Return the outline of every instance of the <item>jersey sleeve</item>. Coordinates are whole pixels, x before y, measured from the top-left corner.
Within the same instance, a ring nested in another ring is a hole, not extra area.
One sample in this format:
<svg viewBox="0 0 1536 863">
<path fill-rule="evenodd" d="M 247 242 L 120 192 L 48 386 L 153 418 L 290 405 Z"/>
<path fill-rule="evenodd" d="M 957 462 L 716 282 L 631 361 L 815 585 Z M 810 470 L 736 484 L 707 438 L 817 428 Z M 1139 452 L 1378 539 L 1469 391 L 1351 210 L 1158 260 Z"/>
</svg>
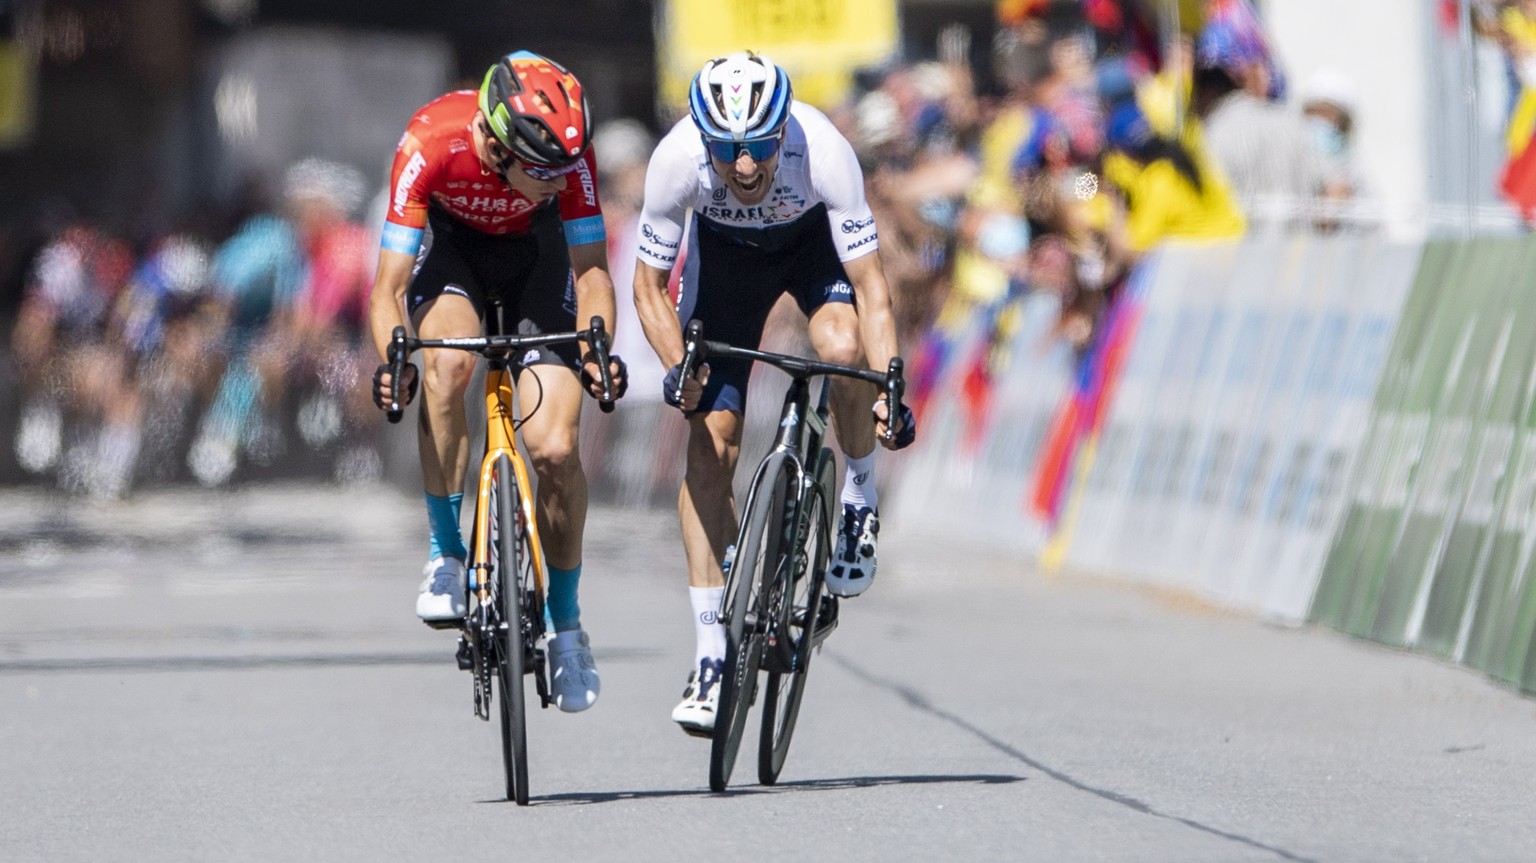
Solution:
<svg viewBox="0 0 1536 863">
<path fill-rule="evenodd" d="M 559 205 L 568 247 L 590 243 L 607 241 L 602 215 L 597 180 L 597 172 L 593 148 L 589 147 L 575 171 L 568 175 L 566 189 L 559 195 Z"/>
<path fill-rule="evenodd" d="M 833 241 L 841 261 L 846 262 L 875 251 L 878 247 L 878 235 L 873 214 L 865 195 L 863 172 L 852 147 L 830 122 L 822 118 L 825 128 L 816 129 L 814 140 L 807 145 L 812 192 L 825 202 Z"/>
<path fill-rule="evenodd" d="M 659 269 L 670 270 L 676 263 L 682 240 L 687 210 L 696 196 L 700 180 L 695 161 L 686 146 L 692 129 L 683 129 L 681 123 L 660 142 L 649 163 L 646 176 L 644 202 L 637 224 L 637 260 Z"/>
<path fill-rule="evenodd" d="M 430 169 L 423 144 L 414 120 L 399 143 L 391 171 L 390 196 L 386 217 L 381 233 L 381 247 L 385 250 L 415 255 L 419 249 L 423 239 L 429 203 Z"/>
</svg>

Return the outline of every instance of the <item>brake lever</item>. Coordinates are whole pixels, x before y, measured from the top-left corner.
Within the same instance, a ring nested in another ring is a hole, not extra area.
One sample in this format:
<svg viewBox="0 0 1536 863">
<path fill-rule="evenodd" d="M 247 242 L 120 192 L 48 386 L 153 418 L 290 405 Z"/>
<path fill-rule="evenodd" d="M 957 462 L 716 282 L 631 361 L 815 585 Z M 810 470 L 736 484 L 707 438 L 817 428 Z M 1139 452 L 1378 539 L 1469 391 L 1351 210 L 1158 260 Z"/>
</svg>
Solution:
<svg viewBox="0 0 1536 863">
<path fill-rule="evenodd" d="M 887 429 L 884 436 L 885 441 L 895 441 L 895 426 L 902 412 L 902 399 L 905 387 L 904 374 L 904 362 L 900 356 L 890 359 L 886 374 L 885 389 L 888 412 L 887 419 Z"/>
<path fill-rule="evenodd" d="M 600 373 L 601 394 L 599 398 L 600 409 L 605 413 L 611 413 L 614 409 L 613 382 L 610 367 L 609 337 L 606 331 L 603 318 L 597 314 L 591 317 L 587 339 Z"/>
<path fill-rule="evenodd" d="M 693 376 L 698 357 L 702 349 L 702 322 L 697 319 L 691 319 L 686 327 L 684 337 L 684 356 L 680 366 L 680 373 L 675 397 L 679 404 L 682 400 L 684 381 Z"/>
<path fill-rule="evenodd" d="M 387 354 L 391 375 L 389 406 L 385 414 L 390 423 L 398 423 L 403 415 L 403 409 L 399 402 L 400 384 L 408 352 L 406 340 L 406 329 L 402 326 L 395 326 L 387 350 Z"/>
</svg>

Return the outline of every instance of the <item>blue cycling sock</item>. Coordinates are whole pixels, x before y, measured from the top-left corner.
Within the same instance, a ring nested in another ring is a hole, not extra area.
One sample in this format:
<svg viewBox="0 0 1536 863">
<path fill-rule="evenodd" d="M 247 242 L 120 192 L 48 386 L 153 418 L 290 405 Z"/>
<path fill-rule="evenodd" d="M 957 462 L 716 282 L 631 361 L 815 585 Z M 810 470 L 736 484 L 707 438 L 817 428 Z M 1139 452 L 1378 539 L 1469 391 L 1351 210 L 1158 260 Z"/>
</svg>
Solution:
<svg viewBox="0 0 1536 863">
<path fill-rule="evenodd" d="M 546 604 L 546 611 L 549 618 L 552 631 L 561 632 L 580 628 L 580 611 L 578 601 L 578 586 L 582 566 L 578 564 L 574 569 L 563 569 L 549 565 Z"/>
<path fill-rule="evenodd" d="M 464 562 L 467 558 L 467 552 L 463 542 L 460 526 L 460 517 L 463 494 L 459 493 L 443 497 L 425 493 L 425 498 L 431 533 L 429 554 L 431 559 L 442 557 L 452 557 Z"/>
</svg>

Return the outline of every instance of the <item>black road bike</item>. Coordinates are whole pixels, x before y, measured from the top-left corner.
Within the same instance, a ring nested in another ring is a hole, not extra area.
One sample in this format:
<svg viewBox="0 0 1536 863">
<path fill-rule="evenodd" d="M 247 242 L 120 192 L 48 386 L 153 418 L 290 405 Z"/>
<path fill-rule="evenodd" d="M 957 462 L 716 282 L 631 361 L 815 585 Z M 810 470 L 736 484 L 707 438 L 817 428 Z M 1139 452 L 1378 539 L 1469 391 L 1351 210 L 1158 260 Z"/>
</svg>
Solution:
<svg viewBox="0 0 1536 863">
<path fill-rule="evenodd" d="M 727 575 L 720 617 L 727 630 L 727 647 L 711 747 L 709 781 L 712 791 L 724 792 L 734 767 L 750 708 L 756 702 L 760 671 L 766 675 L 758 752 L 758 780 L 765 785 L 775 784 L 784 765 L 800 710 L 812 654 L 838 625 L 838 599 L 826 591 L 824 580 L 834 542 L 835 458 L 824 442 L 828 417 L 829 375 L 853 378 L 883 387 L 892 417 L 900 415 L 904 383 L 902 359 L 893 357 L 886 373 L 703 340 L 701 323 L 695 319 L 686 326 L 682 379 L 688 378 L 706 357 L 732 357 L 773 365 L 791 376 L 773 445 L 760 462 L 750 484 L 736 540 L 736 555 Z M 812 409 L 810 379 L 821 375 L 824 381 Z"/>
</svg>

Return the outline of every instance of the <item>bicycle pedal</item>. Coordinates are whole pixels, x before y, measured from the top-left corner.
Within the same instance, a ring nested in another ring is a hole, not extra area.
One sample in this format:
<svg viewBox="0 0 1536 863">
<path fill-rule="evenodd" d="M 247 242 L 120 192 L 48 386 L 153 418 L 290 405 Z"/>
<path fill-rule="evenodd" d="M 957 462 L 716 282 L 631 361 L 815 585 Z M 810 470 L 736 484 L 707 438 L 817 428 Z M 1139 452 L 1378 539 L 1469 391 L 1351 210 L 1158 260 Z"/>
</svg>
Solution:
<svg viewBox="0 0 1536 863">
<path fill-rule="evenodd" d="M 473 657 L 470 645 L 466 637 L 461 636 L 459 640 L 455 656 L 458 667 L 462 670 L 471 670 L 473 667 Z"/>
<path fill-rule="evenodd" d="M 462 629 L 465 621 L 461 618 L 451 618 L 442 620 L 424 620 L 423 622 L 429 627 L 436 630 Z"/>
<path fill-rule="evenodd" d="M 706 729 L 693 726 L 679 724 L 683 731 L 690 736 L 703 739 L 713 739 L 713 729 Z"/>
</svg>

